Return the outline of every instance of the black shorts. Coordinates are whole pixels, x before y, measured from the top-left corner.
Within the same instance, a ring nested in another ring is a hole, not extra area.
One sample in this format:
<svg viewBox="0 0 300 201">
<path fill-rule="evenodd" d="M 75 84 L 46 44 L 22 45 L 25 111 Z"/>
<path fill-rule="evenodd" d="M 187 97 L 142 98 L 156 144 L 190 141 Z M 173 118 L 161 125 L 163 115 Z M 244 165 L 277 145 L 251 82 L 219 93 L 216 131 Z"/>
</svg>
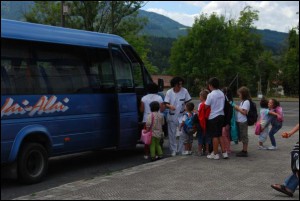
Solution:
<svg viewBox="0 0 300 201">
<path fill-rule="evenodd" d="M 216 137 L 221 137 L 222 135 L 222 130 L 224 123 L 224 115 L 220 115 L 212 119 L 207 121 L 207 133 L 211 138 Z"/>
</svg>

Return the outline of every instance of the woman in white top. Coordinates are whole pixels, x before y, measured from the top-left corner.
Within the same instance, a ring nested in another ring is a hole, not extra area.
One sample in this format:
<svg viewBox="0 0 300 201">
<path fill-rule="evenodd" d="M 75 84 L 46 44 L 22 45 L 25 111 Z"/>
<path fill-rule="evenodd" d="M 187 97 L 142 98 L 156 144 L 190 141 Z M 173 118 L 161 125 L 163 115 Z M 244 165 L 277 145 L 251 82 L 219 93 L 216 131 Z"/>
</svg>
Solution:
<svg viewBox="0 0 300 201">
<path fill-rule="evenodd" d="M 148 116 L 151 112 L 150 107 L 150 103 L 154 101 L 157 101 L 160 105 L 160 111 L 163 111 L 165 106 L 164 105 L 163 100 L 161 96 L 157 94 L 158 92 L 158 85 L 154 83 L 151 83 L 147 85 L 147 91 L 150 93 L 142 97 L 140 107 L 140 112 L 144 113 L 143 114 L 143 120 L 144 126 L 147 121 L 147 118 Z M 145 153 L 144 158 L 147 159 L 148 159 L 149 155 L 149 145 L 145 145 L 144 149 Z"/>
<path fill-rule="evenodd" d="M 191 101 L 191 97 L 187 89 L 183 88 L 182 86 L 184 82 L 183 78 L 179 77 L 174 77 L 171 81 L 170 83 L 172 87 L 172 88 L 167 91 L 164 102 L 165 102 L 165 106 L 169 109 L 169 112 L 167 116 L 168 128 L 168 132 L 169 146 L 171 153 L 172 156 L 175 156 L 177 151 L 179 152 L 183 152 L 183 136 L 180 136 L 178 148 L 178 151 L 177 148 L 176 135 L 176 131 L 180 121 L 183 116 L 185 105 L 187 102 Z"/>
<path fill-rule="evenodd" d="M 239 97 L 241 100 L 241 102 L 239 106 L 232 103 L 232 105 L 236 111 L 236 121 L 238 126 L 239 134 L 239 140 L 242 141 L 243 145 L 243 147 L 242 151 L 237 153 L 236 156 L 241 157 L 247 157 L 248 155 L 247 148 L 248 150 L 248 140 L 249 142 L 248 133 L 248 129 L 247 116 L 246 116 L 250 108 L 250 104 L 249 100 L 251 100 L 251 98 L 249 90 L 247 87 L 243 86 L 237 90 L 237 93 Z"/>
</svg>

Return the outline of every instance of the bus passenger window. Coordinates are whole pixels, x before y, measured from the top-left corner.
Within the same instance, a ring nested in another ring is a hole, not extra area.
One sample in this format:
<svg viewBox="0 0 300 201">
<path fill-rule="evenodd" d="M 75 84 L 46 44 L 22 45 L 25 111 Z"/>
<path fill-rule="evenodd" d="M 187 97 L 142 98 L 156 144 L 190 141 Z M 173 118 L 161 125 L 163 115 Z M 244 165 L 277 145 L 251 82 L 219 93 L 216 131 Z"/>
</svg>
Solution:
<svg viewBox="0 0 300 201">
<path fill-rule="evenodd" d="M 131 67 L 130 63 L 126 59 L 122 53 L 118 51 L 113 51 L 113 61 L 115 69 L 116 79 L 119 89 L 124 92 L 133 91 L 134 86 L 133 83 L 133 79 L 132 74 Z"/>
<path fill-rule="evenodd" d="M 106 49 L 94 49 L 90 48 L 92 49 L 87 49 L 86 55 L 90 64 L 89 69 L 87 69 L 88 74 L 89 76 L 89 80 L 94 92 L 99 93 L 113 93 L 115 90 L 114 78 L 112 66 L 108 50 Z"/>
<path fill-rule="evenodd" d="M 133 51 L 131 46 L 125 45 L 123 45 L 122 48 L 125 52 L 127 56 L 130 60 L 132 64 L 132 69 L 133 73 L 134 83 L 135 88 L 144 88 L 144 85 L 142 73 L 142 63 L 139 63 L 142 61 L 138 58 L 140 57 Z"/>
</svg>

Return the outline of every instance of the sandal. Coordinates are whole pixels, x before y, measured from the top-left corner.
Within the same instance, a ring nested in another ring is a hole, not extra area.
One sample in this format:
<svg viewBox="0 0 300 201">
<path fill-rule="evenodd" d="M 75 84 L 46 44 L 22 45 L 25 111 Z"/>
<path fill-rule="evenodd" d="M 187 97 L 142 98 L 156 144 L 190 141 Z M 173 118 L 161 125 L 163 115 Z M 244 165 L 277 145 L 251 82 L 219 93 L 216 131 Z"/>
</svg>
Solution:
<svg viewBox="0 0 300 201">
<path fill-rule="evenodd" d="M 289 196 L 289 197 L 293 197 L 293 193 L 290 192 L 286 190 L 286 187 L 284 185 L 274 184 L 270 186 L 272 187 L 272 188 Z"/>
</svg>

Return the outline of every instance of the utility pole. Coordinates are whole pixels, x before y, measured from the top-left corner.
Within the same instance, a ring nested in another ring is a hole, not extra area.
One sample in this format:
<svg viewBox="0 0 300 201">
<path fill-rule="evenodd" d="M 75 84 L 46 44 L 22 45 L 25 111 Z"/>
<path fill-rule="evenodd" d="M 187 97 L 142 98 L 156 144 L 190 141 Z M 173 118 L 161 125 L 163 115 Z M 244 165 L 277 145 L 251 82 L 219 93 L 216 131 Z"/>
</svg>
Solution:
<svg viewBox="0 0 300 201">
<path fill-rule="evenodd" d="M 61 26 L 64 27 L 65 26 L 65 22 L 64 9 L 64 1 L 61 1 Z"/>
<path fill-rule="evenodd" d="M 65 14 L 66 16 L 69 12 L 69 8 L 68 5 L 65 4 L 65 1 L 61 1 L 61 26 L 64 27 L 65 27 Z"/>
</svg>

